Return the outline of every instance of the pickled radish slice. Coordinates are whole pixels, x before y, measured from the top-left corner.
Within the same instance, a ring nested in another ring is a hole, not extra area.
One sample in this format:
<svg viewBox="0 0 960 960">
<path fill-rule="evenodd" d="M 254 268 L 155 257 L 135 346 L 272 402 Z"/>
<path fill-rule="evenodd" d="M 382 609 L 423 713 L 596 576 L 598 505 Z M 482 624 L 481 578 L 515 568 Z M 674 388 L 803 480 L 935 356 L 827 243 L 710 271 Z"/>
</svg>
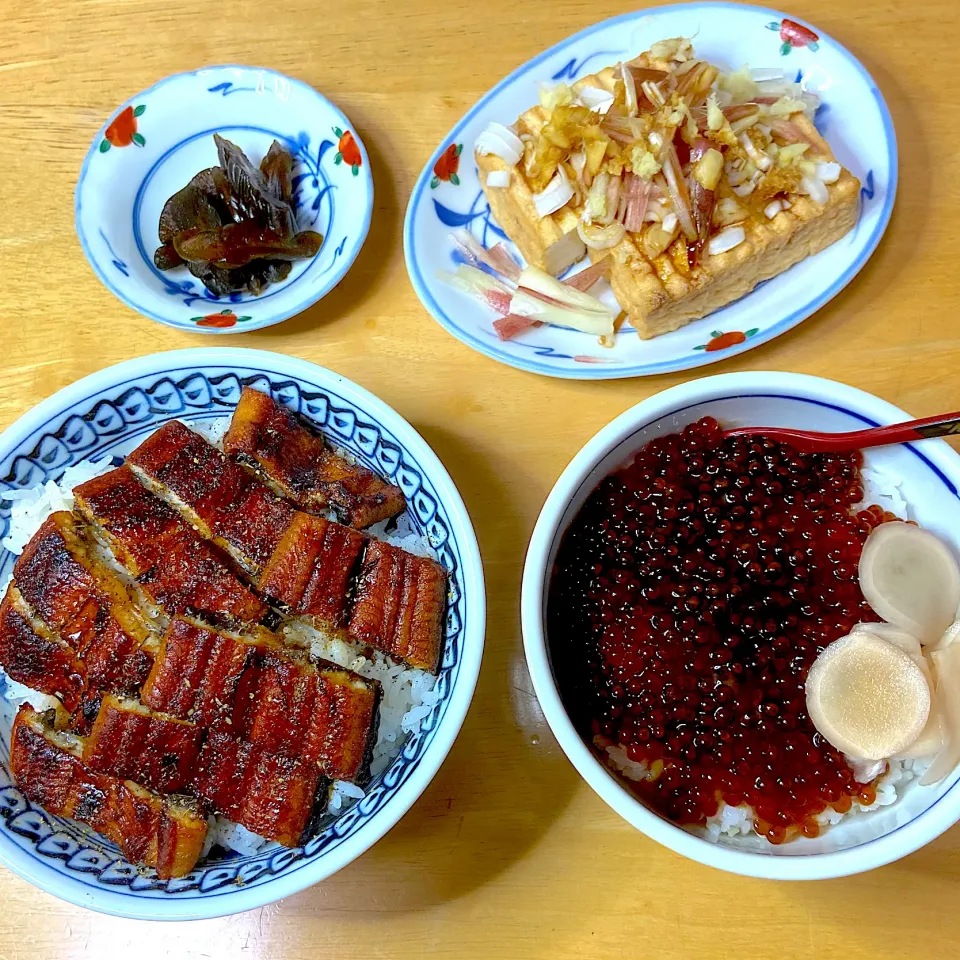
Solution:
<svg viewBox="0 0 960 960">
<path fill-rule="evenodd" d="M 923 672 L 915 661 L 895 645 L 872 634 L 860 632 L 841 638 L 824 649 L 811 667 L 806 682 L 807 711 L 818 730 L 829 742 L 844 753 L 869 760 L 879 760 L 896 755 L 913 744 L 924 729 L 928 719 L 931 703 L 930 690 Z"/>
<path fill-rule="evenodd" d="M 921 780 L 921 785 L 930 785 L 938 782 L 951 773 L 960 761 L 960 644 L 954 644 L 942 650 L 933 652 L 931 656 L 937 676 L 937 698 L 942 711 L 945 743 L 943 749 L 938 753 Z"/>
<path fill-rule="evenodd" d="M 955 642 L 960 636 L 960 620 L 955 620 L 944 632 L 938 640 L 933 643 L 928 647 L 928 651 L 931 652 L 943 650 Z"/>
<path fill-rule="evenodd" d="M 946 745 L 945 717 L 935 691 L 936 684 L 930 664 L 925 654 L 919 653 L 912 657 L 924 674 L 929 688 L 931 701 L 930 710 L 927 722 L 917 739 L 905 750 L 900 753 L 899 757 L 905 759 L 919 759 L 935 757 Z M 918 643 L 915 638 L 911 638 L 914 643 Z"/>
<path fill-rule="evenodd" d="M 890 642 L 905 652 L 909 656 L 914 659 L 922 656 L 921 644 L 916 636 L 890 623 L 878 623 L 863 622 L 855 624 L 850 633 L 868 633 Z"/>
<path fill-rule="evenodd" d="M 910 524 L 899 522 L 888 522 L 876 527 L 866 540 L 859 564 L 859 580 L 862 593 L 874 611 L 884 619 L 914 635 L 923 643 L 931 643 L 937 640 L 952 622 L 960 600 L 960 568 L 948 547 L 935 536 Z"/>
</svg>

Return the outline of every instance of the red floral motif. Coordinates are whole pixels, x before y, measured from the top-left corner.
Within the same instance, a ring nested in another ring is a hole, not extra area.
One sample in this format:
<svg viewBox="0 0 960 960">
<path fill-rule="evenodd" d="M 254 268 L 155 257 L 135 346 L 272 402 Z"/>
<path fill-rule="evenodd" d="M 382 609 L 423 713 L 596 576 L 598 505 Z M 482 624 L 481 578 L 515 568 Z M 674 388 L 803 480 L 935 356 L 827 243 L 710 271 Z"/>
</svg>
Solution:
<svg viewBox="0 0 960 960">
<path fill-rule="evenodd" d="M 434 167 L 434 176 L 431 181 L 430 188 L 436 188 L 441 181 L 451 182 L 455 186 L 459 185 L 460 181 L 458 174 L 459 165 L 463 144 L 451 143 L 437 161 Z"/>
<path fill-rule="evenodd" d="M 808 28 L 792 20 L 786 18 L 781 21 L 768 23 L 767 29 L 778 32 L 782 43 L 780 50 L 781 55 L 787 55 L 791 49 L 805 47 L 812 51 L 817 51 L 819 44 L 819 36 Z"/>
<path fill-rule="evenodd" d="M 197 326 L 215 328 L 227 328 L 232 327 L 239 323 L 245 322 L 250 320 L 251 316 L 238 316 L 230 309 L 225 309 L 219 313 L 202 316 L 191 317 L 191 319 Z"/>
<path fill-rule="evenodd" d="M 338 165 L 344 163 L 350 166 L 354 176 L 358 175 L 362 162 L 362 156 L 358 145 L 351 130 L 344 131 L 336 126 L 333 130 L 334 135 L 338 137 L 338 151 L 333 162 Z"/>
<path fill-rule="evenodd" d="M 145 139 L 138 131 L 137 118 L 141 116 L 146 108 L 144 104 L 136 107 L 128 106 L 121 111 L 108 126 L 99 148 L 100 152 L 107 152 L 112 146 L 123 147 L 133 144 L 141 147 L 145 145 Z"/>
<path fill-rule="evenodd" d="M 741 344 L 747 339 L 753 336 L 758 332 L 758 328 L 752 328 L 745 332 L 737 331 L 731 331 L 727 332 L 715 331 L 711 332 L 711 340 L 706 344 L 694 347 L 695 350 L 703 350 L 707 352 L 712 352 L 729 348 Z"/>
</svg>

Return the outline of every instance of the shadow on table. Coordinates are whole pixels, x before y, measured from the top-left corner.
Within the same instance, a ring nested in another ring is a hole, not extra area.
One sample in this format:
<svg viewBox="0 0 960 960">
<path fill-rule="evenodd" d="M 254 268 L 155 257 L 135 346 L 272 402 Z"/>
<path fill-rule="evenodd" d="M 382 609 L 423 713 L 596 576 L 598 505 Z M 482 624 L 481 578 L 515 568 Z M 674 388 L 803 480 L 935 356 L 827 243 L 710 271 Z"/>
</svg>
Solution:
<svg viewBox="0 0 960 960">
<path fill-rule="evenodd" d="M 787 893 L 784 899 L 794 904 L 798 910 L 806 911 L 817 926 L 817 939 L 824 943 L 854 943 L 862 955 L 891 956 L 898 946 L 904 956 L 923 957 L 924 952 L 916 938 L 936 936 L 935 931 L 943 931 L 945 956 L 956 955 L 948 944 L 957 942 L 953 914 L 944 911 L 944 905 L 953 902 L 960 893 L 960 825 L 956 825 L 917 852 L 899 861 L 860 875 L 833 880 L 785 885 Z"/>
<path fill-rule="evenodd" d="M 528 533 L 507 488 L 528 482 L 521 464 L 507 476 L 492 469 L 491 459 L 450 432 L 427 428 L 420 431 L 449 468 L 465 497 L 483 501 L 468 504 L 477 531 L 484 562 L 488 608 L 486 641 L 482 670 L 470 711 L 449 756 L 419 801 L 382 841 L 343 871 L 283 905 L 295 910 L 354 911 L 362 901 L 366 909 L 394 913 L 422 910 L 469 894 L 523 858 L 563 812 L 580 783 L 576 773 L 553 740 L 533 692 L 523 655 L 519 623 L 520 574 Z"/>
<path fill-rule="evenodd" d="M 395 154 L 381 129 L 373 133 L 358 109 L 353 114 L 360 114 L 356 128 L 367 150 L 374 186 L 374 204 L 369 234 L 355 261 L 338 285 L 319 301 L 300 314 L 285 321 L 281 325 L 250 332 L 251 337 L 276 337 L 278 333 L 295 334 L 320 327 L 353 311 L 375 292 L 400 247 L 402 217 L 391 170 L 385 158 Z"/>
</svg>

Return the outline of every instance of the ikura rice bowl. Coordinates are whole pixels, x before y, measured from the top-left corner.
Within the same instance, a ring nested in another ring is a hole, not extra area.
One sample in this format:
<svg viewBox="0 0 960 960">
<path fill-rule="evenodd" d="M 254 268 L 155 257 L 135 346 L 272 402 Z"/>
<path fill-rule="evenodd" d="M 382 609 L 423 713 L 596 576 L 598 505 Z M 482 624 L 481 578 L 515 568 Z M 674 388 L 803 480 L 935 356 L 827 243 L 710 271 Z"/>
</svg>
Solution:
<svg viewBox="0 0 960 960">
<path fill-rule="evenodd" d="M 800 454 L 785 445 L 756 438 L 722 438 L 719 424 L 708 418 L 686 427 L 681 434 L 656 437 L 588 496 L 563 535 L 549 586 L 546 621 L 551 660 L 564 707 L 583 739 L 629 791 L 664 818 L 706 839 L 758 849 L 820 834 L 841 821 L 890 806 L 924 776 L 932 757 L 906 755 L 872 760 L 848 756 L 832 745 L 807 714 L 806 675 L 823 650 L 855 629 L 888 628 L 865 600 L 858 582 L 858 562 L 869 533 L 883 524 L 912 519 L 897 479 L 881 471 L 863 468 L 860 454 Z"/>
<path fill-rule="evenodd" d="M 313 656 L 328 660 L 381 683 L 383 691 L 379 714 L 379 724 L 371 762 L 371 775 L 376 780 L 399 754 L 407 737 L 418 731 L 424 719 L 431 713 L 439 698 L 433 675 L 392 661 L 379 652 L 360 649 L 353 644 L 330 638 L 303 620 L 287 620 L 281 634 L 286 642 L 309 650 Z M 59 482 L 49 481 L 42 486 L 3 495 L 13 502 L 8 534 L 0 546 L 18 556 L 46 518 L 56 511 L 73 509 L 73 488 L 112 469 L 117 464 L 108 457 L 96 462 L 85 461 L 68 468 Z M 252 855 L 270 842 L 222 816 L 211 816 L 203 855 L 207 856 L 214 847 Z M 436 558 L 428 539 L 418 533 L 405 513 L 394 521 L 386 521 L 369 528 L 367 532 L 412 553 Z M 56 706 L 56 699 L 35 691 L 9 678 L 0 668 L 0 693 L 14 712 L 25 701 L 41 712 Z M 367 793 L 355 784 L 337 781 L 331 786 L 327 812 L 334 817 L 342 815 Z M 218 447 L 229 425 L 228 416 L 212 420 L 192 422 L 188 425 Z M 8 580 L 0 585 L 0 596 L 6 590 Z M 126 573 L 114 565 L 120 575 Z"/>
</svg>

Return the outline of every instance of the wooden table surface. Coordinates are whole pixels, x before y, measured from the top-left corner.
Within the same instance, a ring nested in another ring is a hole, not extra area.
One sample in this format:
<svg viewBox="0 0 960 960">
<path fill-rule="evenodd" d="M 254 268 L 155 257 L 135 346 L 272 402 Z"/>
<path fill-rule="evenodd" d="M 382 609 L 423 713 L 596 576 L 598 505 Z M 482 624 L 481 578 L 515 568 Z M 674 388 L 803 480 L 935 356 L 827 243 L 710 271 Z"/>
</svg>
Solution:
<svg viewBox="0 0 960 960">
<path fill-rule="evenodd" d="M 871 958 L 950 956 L 960 941 L 960 827 L 899 863 L 847 880 L 788 885 L 729 876 L 683 859 L 641 835 L 610 811 L 568 764 L 543 721 L 523 661 L 518 618 L 519 584 L 525 545 L 545 495 L 568 460 L 593 433 L 628 406 L 685 378 L 684 374 L 615 382 L 581 383 L 540 378 L 499 365 L 454 340 L 431 319 L 409 286 L 400 244 L 403 211 L 420 167 L 459 116 L 508 71 L 579 28 L 639 5 L 625 1 L 554 0 L 548 3 L 363 0 L 163 0 L 4 0 L 0 5 L 0 428 L 53 392 L 111 363 L 161 350 L 214 344 L 264 348 L 316 361 L 352 378 L 397 408 L 432 444 L 460 487 L 477 529 L 486 569 L 489 613 L 485 660 L 473 706 L 450 756 L 417 805 L 365 856 L 313 889 L 255 912 L 219 920 L 165 926 L 103 917 L 60 902 L 0 869 L 0 960 L 112 956 L 240 958 L 573 958 Z M 167 74 L 225 61 L 273 67 L 311 83 L 343 108 L 368 147 L 377 189 L 370 239 L 344 282 L 308 312 L 274 328 L 218 340 L 172 330 L 135 315 L 101 286 L 82 255 L 73 226 L 73 192 L 81 161 L 100 124 L 121 101 Z M 919 416 L 960 408 L 957 245 L 960 106 L 956 78 L 957 0 L 798 0 L 791 9 L 850 47 L 876 78 L 893 113 L 900 146 L 900 192 L 888 234 L 859 277 L 819 314 L 770 344 L 701 372 L 780 369 L 834 377 L 877 394 Z"/>
</svg>

